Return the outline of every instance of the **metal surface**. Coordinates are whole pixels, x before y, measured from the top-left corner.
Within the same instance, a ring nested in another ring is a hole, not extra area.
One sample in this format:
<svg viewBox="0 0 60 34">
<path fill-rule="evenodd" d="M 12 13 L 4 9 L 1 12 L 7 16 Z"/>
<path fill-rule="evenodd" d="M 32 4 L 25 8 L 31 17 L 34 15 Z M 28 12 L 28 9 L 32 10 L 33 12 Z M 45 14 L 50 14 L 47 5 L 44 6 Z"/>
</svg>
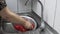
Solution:
<svg viewBox="0 0 60 34">
<path fill-rule="evenodd" d="M 38 24 L 38 27 L 37 28 L 39 29 L 34 30 L 36 31 L 30 31 L 22 33 L 23 32 L 16 32 L 16 31 L 15 29 L 13 33 L 12 31 L 9 33 L 5 31 L 4 30 L 4 26 L 2 28 L 3 32 L 2 30 L 2 33 L 7 34 L 59 34 L 45 22 L 44 22 L 46 26 L 45 25 L 45 29 L 41 31 L 41 28 L 38 28 L 40 26 L 41 26 L 41 19 L 36 13 L 32 12 L 27 12 L 29 13 L 22 13 L 20 14 L 19 12 L 19 15 L 23 15 L 26 16 L 24 15 L 29 16 L 32 18 L 34 18 L 34 19 Z M 7 23 L 5 20 L 3 22 Z M 11 27 L 9 26 L 7 27 L 10 27 L 10 31 L 11 29 Z M 9 30 L 9 28 L 6 29 Z M 4 25 L 4 23 L 2 24 Z M 10 24 L 9 22 L 8 24 Z"/>
<path fill-rule="evenodd" d="M 8 33 L 17 33 L 19 31 L 16 31 L 13 27 L 13 26 L 10 22 L 6 21 L 3 21 L 4 23 L 2 28 L 4 29 L 2 30 Z M 40 22 L 40 18 L 39 18 L 35 15 L 31 13 L 22 13 L 20 14 L 19 12 L 19 15 L 23 16 L 21 15 L 26 16 L 32 17 L 29 19 L 33 18 L 36 22 L 38 27 L 37 28 L 35 27 L 37 29 L 39 27 L 41 23 Z M 38 20 L 37 21 L 37 19 L 38 19 Z M 38 21 L 39 21 L 39 22 L 38 23 Z M 36 24 L 35 23 L 35 25 L 36 25 Z M 7 29 L 8 29 L 8 30 L 7 31 Z"/>
</svg>

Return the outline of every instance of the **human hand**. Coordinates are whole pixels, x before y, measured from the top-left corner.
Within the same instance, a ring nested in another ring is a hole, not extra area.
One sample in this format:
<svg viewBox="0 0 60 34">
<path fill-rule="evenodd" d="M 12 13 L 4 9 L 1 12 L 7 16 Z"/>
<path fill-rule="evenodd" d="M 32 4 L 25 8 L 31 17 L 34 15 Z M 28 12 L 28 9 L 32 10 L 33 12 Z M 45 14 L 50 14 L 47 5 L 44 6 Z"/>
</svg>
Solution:
<svg viewBox="0 0 60 34">
<path fill-rule="evenodd" d="M 26 21 L 25 25 L 22 25 L 27 29 L 33 29 L 34 27 L 34 25 L 27 21 Z"/>
<path fill-rule="evenodd" d="M 23 32 L 25 32 L 33 29 L 34 27 L 34 25 L 30 23 L 26 22 L 26 26 L 25 24 L 24 26 L 16 24 L 15 26 L 14 26 L 16 30 Z"/>
</svg>

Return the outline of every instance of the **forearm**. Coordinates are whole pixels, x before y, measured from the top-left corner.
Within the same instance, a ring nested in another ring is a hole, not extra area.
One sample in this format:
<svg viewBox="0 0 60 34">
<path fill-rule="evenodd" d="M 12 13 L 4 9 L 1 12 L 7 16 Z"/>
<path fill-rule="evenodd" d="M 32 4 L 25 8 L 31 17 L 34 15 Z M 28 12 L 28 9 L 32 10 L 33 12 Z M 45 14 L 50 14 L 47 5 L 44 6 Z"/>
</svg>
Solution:
<svg viewBox="0 0 60 34">
<path fill-rule="evenodd" d="M 25 20 L 21 17 L 18 15 L 17 15 L 9 10 L 8 7 L 4 8 L 0 13 L 0 14 L 2 17 L 3 18 L 4 18 L 10 21 L 10 22 L 17 23 L 22 22 L 19 24 L 23 24 L 22 25 L 26 23 L 26 20 Z"/>
<path fill-rule="evenodd" d="M 31 27 L 32 25 L 32 24 L 21 17 L 15 13 L 11 12 L 12 11 L 8 8 L 6 3 L 4 2 L 6 1 L 2 2 L 1 0 L 0 5 L 0 16 L 5 19 L 13 23 L 19 23 L 24 26 L 24 27 L 29 29 L 33 27 Z M 27 27 L 27 25 L 28 25 L 28 26 Z"/>
</svg>

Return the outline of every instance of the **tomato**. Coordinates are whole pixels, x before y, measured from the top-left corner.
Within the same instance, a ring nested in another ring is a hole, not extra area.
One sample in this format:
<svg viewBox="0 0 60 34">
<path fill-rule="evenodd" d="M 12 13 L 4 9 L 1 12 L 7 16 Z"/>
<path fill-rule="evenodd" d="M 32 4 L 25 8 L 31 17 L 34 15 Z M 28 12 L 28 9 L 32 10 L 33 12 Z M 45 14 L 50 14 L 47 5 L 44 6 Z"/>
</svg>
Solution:
<svg viewBox="0 0 60 34">
<path fill-rule="evenodd" d="M 18 24 L 16 24 L 15 23 L 14 28 L 19 31 L 24 32 L 31 30 L 34 28 L 34 24 L 32 24 L 32 29 L 27 29 L 23 26 Z"/>
<path fill-rule="evenodd" d="M 19 31 L 24 32 L 26 32 L 26 29 L 21 25 L 14 25 L 14 28 Z"/>
</svg>

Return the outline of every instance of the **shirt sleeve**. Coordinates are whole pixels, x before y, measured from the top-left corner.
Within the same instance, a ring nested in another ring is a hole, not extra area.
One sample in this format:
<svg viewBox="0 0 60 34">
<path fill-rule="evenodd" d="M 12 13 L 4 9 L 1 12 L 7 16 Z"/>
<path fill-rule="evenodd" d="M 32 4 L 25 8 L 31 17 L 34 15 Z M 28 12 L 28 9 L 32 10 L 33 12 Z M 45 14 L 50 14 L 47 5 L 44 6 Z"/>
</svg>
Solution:
<svg viewBox="0 0 60 34">
<path fill-rule="evenodd" d="M 0 11 L 7 6 L 7 5 L 5 0 L 0 0 Z"/>
</svg>

